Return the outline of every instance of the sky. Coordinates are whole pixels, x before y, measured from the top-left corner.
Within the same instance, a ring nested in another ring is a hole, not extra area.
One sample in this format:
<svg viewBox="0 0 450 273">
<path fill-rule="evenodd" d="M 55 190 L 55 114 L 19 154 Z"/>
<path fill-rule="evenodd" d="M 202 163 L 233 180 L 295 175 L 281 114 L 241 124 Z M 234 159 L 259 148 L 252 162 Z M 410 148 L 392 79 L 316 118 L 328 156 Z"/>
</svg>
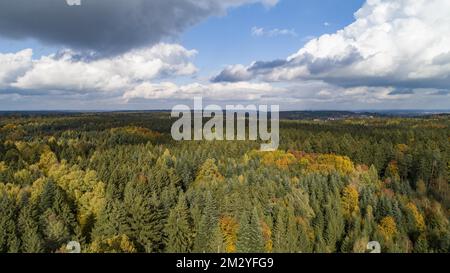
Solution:
<svg viewBox="0 0 450 273">
<path fill-rule="evenodd" d="M 141 110 L 170 109 L 178 104 L 192 105 L 194 97 L 203 97 L 205 104 L 258 104 L 280 105 L 281 110 L 323 110 L 450 109 L 450 4 L 447 0 L 157 0 L 1 0 L 0 5 L 0 110 Z"/>
</svg>

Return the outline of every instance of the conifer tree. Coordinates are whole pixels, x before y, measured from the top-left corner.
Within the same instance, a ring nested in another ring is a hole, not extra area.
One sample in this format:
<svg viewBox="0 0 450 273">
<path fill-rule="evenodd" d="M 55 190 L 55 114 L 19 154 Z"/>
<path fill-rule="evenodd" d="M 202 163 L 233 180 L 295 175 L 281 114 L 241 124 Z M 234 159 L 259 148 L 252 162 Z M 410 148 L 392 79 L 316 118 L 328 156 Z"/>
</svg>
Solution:
<svg viewBox="0 0 450 273">
<path fill-rule="evenodd" d="M 273 251 L 276 253 L 282 253 L 287 251 L 287 238 L 286 234 L 287 230 L 286 223 L 286 210 L 283 208 L 281 208 L 278 213 L 277 216 L 274 228 L 273 237 Z"/>
<path fill-rule="evenodd" d="M 13 200 L 12 200 L 4 193 L 0 191 L 0 253 L 5 252 L 18 253 L 20 244 L 18 237 L 15 220 L 17 215 L 16 206 Z"/>
<path fill-rule="evenodd" d="M 162 252 L 164 247 L 164 229 L 166 218 L 164 211 L 163 206 L 155 193 L 151 194 L 148 190 L 147 184 L 137 181 L 127 184 L 124 196 L 124 204 L 127 214 L 127 223 L 129 223 L 130 230 L 129 237 L 135 240 L 138 250 L 148 252 Z"/>
<path fill-rule="evenodd" d="M 183 193 L 179 198 L 177 206 L 171 210 L 169 215 L 165 229 L 166 236 L 167 238 L 166 251 L 170 253 L 186 253 L 191 251 L 193 241 L 193 237 L 190 214 L 187 205 L 186 199 Z"/>
<path fill-rule="evenodd" d="M 252 213 L 244 212 L 241 218 L 239 226 L 237 246 L 237 251 L 240 253 L 264 253 L 264 245 L 261 227 L 259 217 L 256 209 L 254 209 Z"/>
<path fill-rule="evenodd" d="M 37 219 L 37 214 L 35 209 L 31 205 L 27 205 L 21 209 L 18 219 L 18 225 L 21 235 L 21 251 L 25 253 L 40 253 L 44 251 L 44 242 L 40 233 L 38 224 L 35 219 Z"/>
<path fill-rule="evenodd" d="M 194 243 L 194 252 L 200 253 L 204 252 L 209 253 L 213 253 L 217 252 L 217 240 L 212 240 L 218 238 L 213 235 L 219 228 L 219 221 L 217 205 L 215 200 L 212 196 L 210 192 L 207 192 L 206 197 L 206 205 L 203 211 L 203 215 L 201 217 L 198 228 Z"/>
<path fill-rule="evenodd" d="M 106 238 L 110 238 L 117 235 L 125 234 L 130 234 L 130 227 L 128 221 L 127 214 L 122 202 L 118 201 L 114 201 L 110 200 L 112 201 L 107 202 L 105 206 L 100 213 L 92 232 L 92 240 L 102 240 Z"/>
</svg>

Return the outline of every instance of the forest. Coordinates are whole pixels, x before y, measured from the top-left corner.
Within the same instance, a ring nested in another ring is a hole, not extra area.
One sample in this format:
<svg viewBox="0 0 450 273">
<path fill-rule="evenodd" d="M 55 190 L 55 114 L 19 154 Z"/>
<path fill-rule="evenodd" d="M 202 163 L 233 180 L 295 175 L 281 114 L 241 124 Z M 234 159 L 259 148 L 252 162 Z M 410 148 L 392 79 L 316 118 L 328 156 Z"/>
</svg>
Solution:
<svg viewBox="0 0 450 273">
<path fill-rule="evenodd" d="M 273 152 L 260 152 L 258 141 L 173 141 L 169 132 L 173 121 L 168 112 L 118 112 L 114 113 L 4 113 L 0 115 L 0 252 L 19 253 L 65 253 L 69 241 L 79 241 L 83 253 L 333 253 L 365 253 L 369 241 L 379 241 L 383 252 L 408 253 L 450 253 L 450 115 L 433 115 L 417 117 L 353 116 L 335 119 L 319 118 L 299 118 L 298 113 L 280 121 L 280 149 Z"/>
</svg>

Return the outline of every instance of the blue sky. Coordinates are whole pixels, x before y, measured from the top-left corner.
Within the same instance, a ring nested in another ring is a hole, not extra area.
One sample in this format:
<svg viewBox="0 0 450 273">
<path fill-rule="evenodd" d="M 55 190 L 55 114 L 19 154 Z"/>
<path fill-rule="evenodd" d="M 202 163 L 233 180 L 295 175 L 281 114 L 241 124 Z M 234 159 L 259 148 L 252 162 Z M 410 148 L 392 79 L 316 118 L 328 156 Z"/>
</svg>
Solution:
<svg viewBox="0 0 450 273">
<path fill-rule="evenodd" d="M 213 71 L 234 63 L 249 63 L 255 60 L 270 60 L 284 57 L 295 52 L 309 40 L 312 35 L 316 37 L 326 33 L 331 33 L 351 23 L 354 19 L 353 15 L 363 4 L 364 0 L 328 0 L 324 1 L 310 0 L 285 0 L 270 9 L 260 5 L 249 5 L 229 10 L 226 16 L 212 17 L 203 22 L 184 33 L 180 39 L 182 44 L 188 48 L 194 48 L 201 52 L 195 62 L 202 71 Z M 252 27 L 262 27 L 268 29 L 284 29 L 295 30 L 298 36 L 256 37 L 251 35 Z"/>
<path fill-rule="evenodd" d="M 206 101 L 218 104 L 279 104 L 282 110 L 324 110 L 405 109 L 450 109 L 450 3 L 446 0 L 421 1 L 409 0 L 184 0 L 128 0 L 81 0 L 80 6 L 68 6 L 65 0 L 5 0 L 0 3 L 0 110 L 82 110 L 169 109 L 178 103 L 192 103 L 193 96 L 203 96 Z"/>
</svg>

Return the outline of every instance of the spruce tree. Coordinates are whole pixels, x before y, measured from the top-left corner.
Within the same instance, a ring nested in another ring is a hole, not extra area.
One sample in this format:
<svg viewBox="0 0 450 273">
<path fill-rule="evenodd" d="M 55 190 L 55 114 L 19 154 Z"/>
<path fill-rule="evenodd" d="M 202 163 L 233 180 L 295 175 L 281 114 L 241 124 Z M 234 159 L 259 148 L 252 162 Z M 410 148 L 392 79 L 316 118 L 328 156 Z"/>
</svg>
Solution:
<svg viewBox="0 0 450 273">
<path fill-rule="evenodd" d="M 44 242 L 40 233 L 39 230 L 38 222 L 36 221 L 37 217 L 36 209 L 31 205 L 27 205 L 21 209 L 18 220 L 18 225 L 21 235 L 21 251 L 25 253 L 40 253 L 44 251 Z"/>
<path fill-rule="evenodd" d="M 135 241 L 139 251 L 152 252 L 163 252 L 165 238 L 164 227 L 166 223 L 166 217 L 164 207 L 156 194 L 149 191 L 149 188 L 146 182 L 136 181 L 128 184 L 125 190 L 124 199 L 124 204 L 127 214 L 127 223 L 129 223 L 130 230 L 129 237 Z"/>
<path fill-rule="evenodd" d="M 92 240 L 102 240 L 107 238 L 111 238 L 115 236 L 124 234 L 126 235 L 130 234 L 130 229 L 128 221 L 127 214 L 122 202 L 118 201 L 114 201 L 110 200 L 112 201 L 106 203 L 105 206 L 100 213 L 97 220 L 92 232 Z"/>
<path fill-rule="evenodd" d="M 258 214 L 255 208 L 252 213 L 244 212 L 241 218 L 239 226 L 237 245 L 237 251 L 240 253 L 264 253 L 264 245 L 261 227 Z"/>
<path fill-rule="evenodd" d="M 165 229 L 166 236 L 167 238 L 166 251 L 170 253 L 187 253 L 191 251 L 193 241 L 193 237 L 190 214 L 187 205 L 186 199 L 183 193 L 179 198 L 177 206 L 171 210 L 168 219 Z"/>
<path fill-rule="evenodd" d="M 298 232 L 297 221 L 292 207 L 290 207 L 287 212 L 287 216 L 286 235 L 286 245 L 287 247 L 286 252 L 291 253 L 295 253 L 299 252 L 298 245 Z"/>
<path fill-rule="evenodd" d="M 19 248 L 20 244 L 18 237 L 15 220 L 17 216 L 17 209 L 14 200 L 12 200 L 5 194 L 7 193 L 0 192 L 0 253 L 8 252 L 15 253 L 19 252 Z"/>
<path fill-rule="evenodd" d="M 287 230 L 286 223 L 286 210 L 285 208 L 281 208 L 278 213 L 277 216 L 274 228 L 273 237 L 273 251 L 276 253 L 281 253 L 286 252 L 287 248 L 287 241 L 286 243 L 287 238 L 286 234 Z"/>
<path fill-rule="evenodd" d="M 202 252 L 211 253 L 217 252 L 217 241 L 212 239 L 216 237 L 214 237 L 214 232 L 217 232 L 216 229 L 219 228 L 218 213 L 217 205 L 215 200 L 212 196 L 210 192 L 207 192 L 206 196 L 206 205 L 203 211 L 203 215 L 201 217 L 194 243 L 194 252 L 199 253 L 204 253 Z"/>
</svg>

